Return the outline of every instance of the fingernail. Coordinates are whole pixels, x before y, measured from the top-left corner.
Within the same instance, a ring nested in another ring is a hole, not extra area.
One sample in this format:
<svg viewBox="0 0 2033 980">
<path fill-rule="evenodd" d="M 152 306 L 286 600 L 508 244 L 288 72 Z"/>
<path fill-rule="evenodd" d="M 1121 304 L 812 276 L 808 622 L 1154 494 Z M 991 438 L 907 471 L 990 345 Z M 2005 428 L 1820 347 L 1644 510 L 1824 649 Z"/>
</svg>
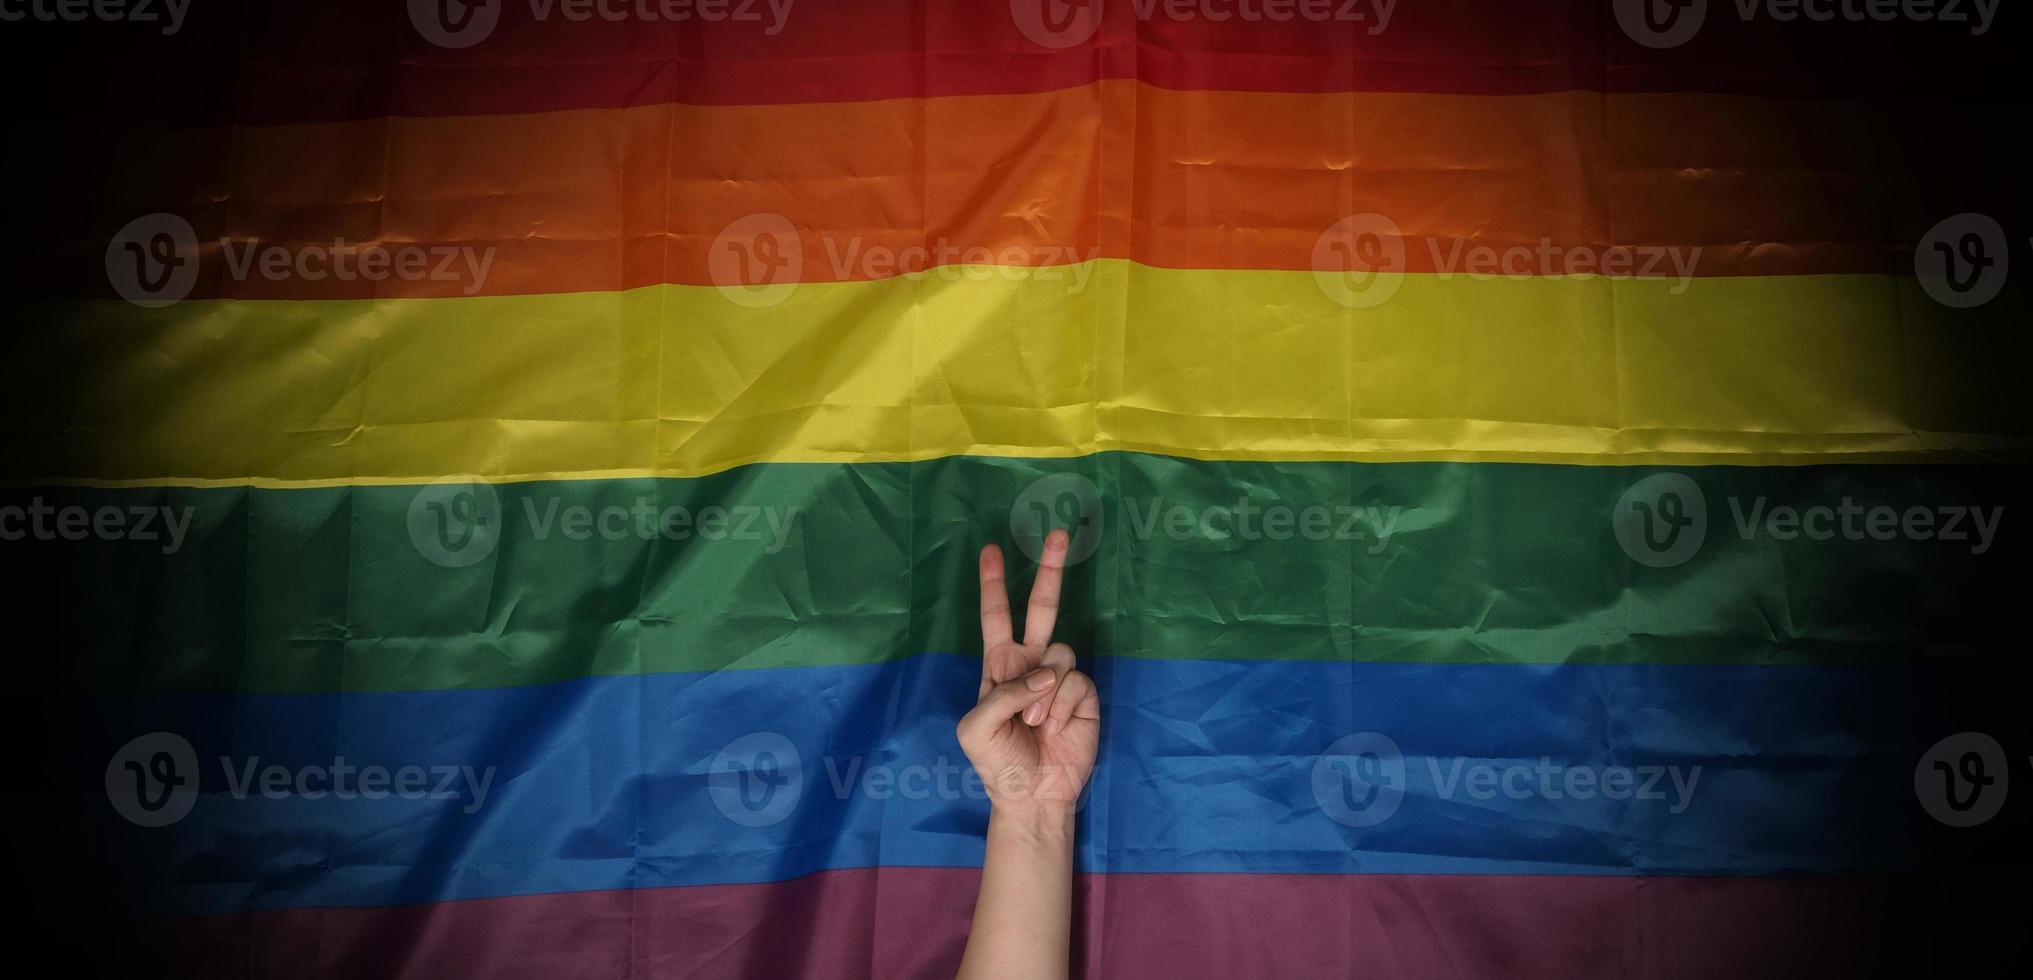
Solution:
<svg viewBox="0 0 2033 980">
<path fill-rule="evenodd" d="M 1040 722 L 1044 707 L 1041 703 L 1032 706 L 1025 711 L 1024 715 L 1024 719 L 1027 725 L 1036 726 Z"/>
<path fill-rule="evenodd" d="M 1056 673 L 1048 668 L 1039 668 L 1026 676 L 1026 686 L 1033 691 L 1042 691 L 1052 686 L 1056 679 Z"/>
<path fill-rule="evenodd" d="M 1054 716 L 1046 725 L 1046 735 L 1056 735 L 1064 726 L 1064 721 Z"/>
<path fill-rule="evenodd" d="M 1062 547 L 1067 545 L 1070 537 L 1067 531 L 1063 529 L 1054 529 L 1048 534 L 1047 545 L 1049 546 Z"/>
</svg>

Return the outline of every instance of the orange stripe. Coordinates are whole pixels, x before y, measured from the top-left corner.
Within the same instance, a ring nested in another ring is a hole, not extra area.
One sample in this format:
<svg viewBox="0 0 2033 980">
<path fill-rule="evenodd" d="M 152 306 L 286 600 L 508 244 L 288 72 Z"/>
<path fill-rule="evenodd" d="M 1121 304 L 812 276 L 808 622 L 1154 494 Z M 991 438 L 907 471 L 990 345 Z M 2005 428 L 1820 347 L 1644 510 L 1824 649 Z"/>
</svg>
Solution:
<svg viewBox="0 0 2033 980">
<path fill-rule="evenodd" d="M 1897 271 L 1902 247 L 1946 212 L 1929 200 L 1984 191 L 1982 178 L 1923 182 L 1912 176 L 1937 159 L 1999 159 L 1993 127 L 1972 123 L 1973 108 L 1889 117 L 1882 107 L 1699 95 L 1562 93 L 1518 97 L 1174 92 L 1127 81 L 1053 92 L 827 105 L 638 107 L 505 116 L 404 119 L 156 134 L 150 167 L 86 142 L 63 143 L 43 181 L 58 209 L 89 201 L 122 200 L 125 216 L 101 214 L 101 238 L 77 251 L 103 249 L 103 232 L 147 210 L 173 210 L 192 219 L 211 265 L 197 295 L 261 298 L 346 298 L 609 291 L 662 282 L 712 284 L 715 235 L 747 214 L 782 214 L 797 231 L 801 281 L 884 278 L 916 263 L 1051 264 L 1102 256 L 1173 268 L 1309 269 L 1320 233 L 1345 214 L 1382 213 L 1407 236 L 1408 272 L 1468 271 L 1463 244 L 1518 249 L 1678 246 L 1702 276 Z M 230 273 L 217 238 L 284 243 L 434 243 L 493 250 L 486 276 L 376 282 Z M 1528 256 L 1520 267 L 1534 274 L 1590 270 Z"/>
</svg>

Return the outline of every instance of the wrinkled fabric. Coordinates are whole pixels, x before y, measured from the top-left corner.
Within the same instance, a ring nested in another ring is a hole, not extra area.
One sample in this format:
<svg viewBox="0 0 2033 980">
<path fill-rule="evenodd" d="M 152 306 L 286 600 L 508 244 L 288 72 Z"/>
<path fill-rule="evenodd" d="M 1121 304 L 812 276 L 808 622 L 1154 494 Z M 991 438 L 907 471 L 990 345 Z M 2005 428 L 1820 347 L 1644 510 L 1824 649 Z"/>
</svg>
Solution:
<svg viewBox="0 0 2033 980">
<path fill-rule="evenodd" d="M 1943 303 L 1925 234 L 1968 211 L 2026 238 L 2011 119 L 2023 82 L 2013 42 L 1948 24 L 1824 23 L 1713 3 L 1693 44 L 1650 47 L 1617 25 L 1631 3 L 1355 2 L 1335 25 L 1150 13 L 1131 3 L 763 1 L 760 22 L 552 16 L 568 4 L 192 4 L 185 27 L 9 22 L 0 74 L 14 83 L 4 261 L 20 344 L 0 365 L 0 553 L 22 610 L 4 819 L 27 921 L 91 972 L 222 977 L 941 976 L 954 971 L 978 878 L 986 806 L 951 733 L 977 678 L 974 553 L 1000 541 L 1020 590 L 1048 526 L 1073 532 L 1062 638 L 1101 688 L 1102 752 L 1080 814 L 1075 966 L 1086 976 L 1690 976 L 1954 969 L 2020 931 L 1981 880 L 2026 873 L 2029 810 L 2008 787 L 2033 738 L 2023 709 L 2026 275 L 1981 305 Z M 175 296 L 135 299 L 152 274 L 119 229 L 172 220 Z M 333 276 L 331 257 L 407 248 L 430 263 L 410 277 Z"/>
</svg>

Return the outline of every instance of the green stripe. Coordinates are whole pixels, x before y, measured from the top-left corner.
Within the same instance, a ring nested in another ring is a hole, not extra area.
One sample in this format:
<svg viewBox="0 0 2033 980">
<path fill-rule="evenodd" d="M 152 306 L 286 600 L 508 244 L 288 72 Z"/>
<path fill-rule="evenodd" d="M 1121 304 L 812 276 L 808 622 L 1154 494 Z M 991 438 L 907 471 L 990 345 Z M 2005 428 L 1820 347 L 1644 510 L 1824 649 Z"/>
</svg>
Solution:
<svg viewBox="0 0 2033 980">
<path fill-rule="evenodd" d="M 409 690 L 536 684 L 589 675 L 872 662 L 928 651 L 977 649 L 973 553 L 986 540 L 1012 541 L 1011 506 L 1042 477 L 1071 473 L 1094 484 L 1101 502 L 1095 553 L 1071 570 L 1060 636 L 1081 651 L 1140 657 L 1471 662 L 1592 662 L 1873 664 L 2004 656 L 2025 637 L 2013 584 L 2030 578 L 2009 512 L 1982 555 L 1973 541 L 1871 540 L 1867 521 L 1852 521 L 1863 540 L 1741 536 L 1735 512 L 1794 507 L 1995 508 L 2026 495 L 2016 468 L 1894 465 L 1680 470 L 1704 490 L 1709 518 L 1705 544 L 1683 565 L 1656 569 L 1631 561 L 1612 532 L 1611 515 L 1628 486 L 1662 470 L 1502 464 L 1204 462 L 1116 452 L 1078 459 L 949 458 L 912 464 L 762 464 L 708 477 L 498 485 L 500 534 L 489 557 L 463 569 L 434 565 L 416 545 L 408 520 L 418 487 L 5 489 L 0 506 L 194 507 L 188 539 L 171 555 L 158 542 L 10 539 L 0 549 L 55 595 L 37 604 L 68 648 L 42 652 L 66 687 L 231 691 Z M 638 535 L 618 522 L 579 541 L 561 522 L 574 508 L 701 512 L 710 506 L 756 508 L 748 537 L 733 523 L 715 540 Z M 1294 513 L 1290 529 L 1253 515 L 1254 535 L 1232 520 L 1238 501 Z M 456 504 L 470 490 L 452 486 L 423 501 Z M 768 513 L 788 532 L 773 551 Z M 7 513 L 7 533 L 26 531 L 22 513 Z M 1349 523 L 1345 506 L 1381 508 Z"/>
</svg>

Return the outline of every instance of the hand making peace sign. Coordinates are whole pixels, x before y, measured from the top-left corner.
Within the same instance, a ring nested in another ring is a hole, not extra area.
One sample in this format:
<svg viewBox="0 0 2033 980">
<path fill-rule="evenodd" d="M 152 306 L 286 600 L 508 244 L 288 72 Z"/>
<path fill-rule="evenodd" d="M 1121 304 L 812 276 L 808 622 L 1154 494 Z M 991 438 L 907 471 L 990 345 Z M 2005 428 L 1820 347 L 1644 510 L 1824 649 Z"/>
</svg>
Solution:
<svg viewBox="0 0 2033 980">
<path fill-rule="evenodd" d="M 1075 668 L 1075 652 L 1064 643 L 1051 643 L 1069 546 L 1067 531 L 1054 529 L 1046 539 L 1041 564 L 1029 598 L 1023 643 L 1014 640 L 1002 552 L 996 544 L 986 545 L 980 555 L 981 626 L 983 641 L 983 673 L 976 706 L 959 721 L 957 732 L 961 746 L 984 782 L 994 808 L 1016 812 L 1072 810 L 1091 772 L 1098 744 L 1099 702 L 1093 681 Z"/>
</svg>

